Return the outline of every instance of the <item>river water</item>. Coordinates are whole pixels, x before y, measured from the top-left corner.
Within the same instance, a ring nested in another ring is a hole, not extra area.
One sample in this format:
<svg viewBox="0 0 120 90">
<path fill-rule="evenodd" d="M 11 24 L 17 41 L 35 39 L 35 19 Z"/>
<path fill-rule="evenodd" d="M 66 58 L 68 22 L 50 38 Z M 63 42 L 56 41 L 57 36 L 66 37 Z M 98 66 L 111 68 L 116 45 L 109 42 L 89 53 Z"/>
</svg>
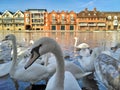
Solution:
<svg viewBox="0 0 120 90">
<path fill-rule="evenodd" d="M 4 31 L 0 32 L 0 40 L 1 40 L 7 35 L 13 33 L 11 34 L 15 34 L 18 43 L 25 44 L 26 46 L 30 46 L 30 42 L 31 40 L 34 41 L 42 37 L 50 37 L 56 40 L 61 46 L 63 50 L 68 50 L 72 52 L 73 52 L 73 48 L 75 43 L 74 37 L 77 37 L 78 39 L 77 45 L 78 44 L 79 44 L 83 42 L 87 43 L 89 44 L 91 48 L 93 48 L 97 46 L 103 45 L 105 46 L 109 46 L 112 42 L 117 41 L 119 41 L 120 39 L 120 33 L 117 31 L 112 32 L 114 31 L 107 32 L 103 31 L 104 32 L 19 32 L 21 31 L 17 32 L 13 32 L 9 31 L 3 32 Z M 88 76 L 89 77 L 88 78 L 84 78 L 81 80 L 79 82 L 80 86 L 82 84 L 83 87 L 86 87 L 82 89 L 85 90 L 105 90 L 107 89 L 100 84 L 95 81 L 94 78 L 89 78 L 90 77 L 91 77 L 95 76 L 94 75 Z M 9 76 L 10 75 L 3 77 L 0 78 L 0 90 L 16 90 L 16 89 L 13 82 Z M 19 90 L 28 90 L 29 84 L 30 83 L 19 81 Z M 38 82 L 44 84 L 44 81 L 40 82 Z"/>
</svg>

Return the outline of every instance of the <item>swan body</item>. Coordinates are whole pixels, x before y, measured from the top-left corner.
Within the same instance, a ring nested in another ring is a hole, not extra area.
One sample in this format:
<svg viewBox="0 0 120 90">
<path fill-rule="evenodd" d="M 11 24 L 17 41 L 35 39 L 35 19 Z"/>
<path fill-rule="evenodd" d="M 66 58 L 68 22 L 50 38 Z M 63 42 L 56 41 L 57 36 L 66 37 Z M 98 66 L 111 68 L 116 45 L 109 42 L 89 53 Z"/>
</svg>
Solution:
<svg viewBox="0 0 120 90">
<path fill-rule="evenodd" d="M 64 83 L 64 89 L 63 90 L 76 90 L 81 90 L 81 88 L 79 88 L 79 86 L 75 79 L 75 78 L 70 72 L 66 71 L 64 77 L 65 75 L 64 81 L 65 85 Z M 54 77 L 56 77 L 54 73 L 53 77 L 50 78 L 49 82 L 48 82 L 46 90 L 54 90 L 55 89 L 56 90 L 62 90 L 61 88 L 59 87 L 56 89 L 56 86 L 54 85 L 55 86 L 51 85 L 56 83 L 53 83 L 53 81 L 56 82 L 56 79 Z M 78 87 L 77 89 L 75 88 Z M 71 86 L 72 86 L 72 87 L 71 88 Z"/>
<path fill-rule="evenodd" d="M 12 50 L 11 47 L 11 43 L 10 42 L 2 41 L 4 42 L 0 42 L 0 62 L 2 59 L 5 63 L 6 62 L 11 60 L 11 54 L 7 54 L 12 52 L 10 51 Z"/>
<path fill-rule="evenodd" d="M 102 82 L 108 89 L 109 90 L 120 90 L 120 61 L 117 60 L 110 56 L 106 54 L 100 54 L 97 58 L 94 63 L 95 67 L 95 72 L 96 76 L 100 82 Z"/>
<path fill-rule="evenodd" d="M 86 43 L 82 43 L 78 45 L 77 46 L 78 38 L 77 37 L 73 38 L 75 39 L 75 42 L 74 47 L 81 49 L 82 48 L 89 48 L 89 45 Z"/>
<path fill-rule="evenodd" d="M 94 66 L 94 62 L 99 55 L 104 51 L 103 48 L 104 47 L 98 47 L 94 48 L 91 55 L 87 56 L 82 56 L 82 58 L 79 58 L 78 61 L 82 67 L 85 72 L 87 71 L 88 72 L 93 72 L 95 70 Z"/>
<path fill-rule="evenodd" d="M 118 48 L 115 52 L 111 52 L 111 56 L 117 60 L 119 60 L 120 62 L 120 48 Z"/>
<path fill-rule="evenodd" d="M 68 73 L 65 71 L 63 70 L 65 69 L 64 66 L 64 60 L 62 51 L 60 47 L 56 41 L 52 39 L 47 37 L 44 37 L 40 39 L 34 43 L 33 48 L 31 51 L 31 55 L 32 53 L 31 57 L 25 66 L 26 69 L 32 65 L 30 64 L 34 64 L 33 63 L 38 57 L 47 53 L 50 52 L 54 54 L 56 58 L 56 61 L 57 65 L 55 74 L 50 78 L 47 85 L 46 90 L 81 90 L 81 89 L 78 84 L 76 80 L 72 74 L 70 72 Z M 70 78 L 70 81 L 67 79 Z M 69 83 L 70 82 L 72 83 Z"/>
<path fill-rule="evenodd" d="M 33 84 L 41 80 L 41 79 L 45 79 L 46 76 L 47 78 L 49 74 L 48 73 L 47 69 L 43 66 L 37 63 L 34 63 L 29 69 L 25 70 L 24 67 L 24 66 L 27 60 L 24 60 L 24 59 L 19 62 L 17 62 L 17 50 L 16 43 L 16 39 L 15 35 L 11 34 L 10 34 L 6 36 L 5 39 L 6 40 L 11 40 L 12 41 L 13 53 L 13 58 L 11 66 L 9 73 L 11 78 L 18 80 L 30 82 L 32 84 Z M 38 68 L 40 69 L 35 69 Z"/>
<path fill-rule="evenodd" d="M 84 77 L 92 73 L 92 72 L 84 72 L 82 69 L 83 69 L 76 65 L 76 64 L 73 63 L 74 62 L 66 61 L 66 60 L 64 62 L 65 62 L 65 71 L 68 71 L 71 72 L 76 79 L 81 79 L 82 77 Z M 49 73 L 51 77 L 55 73 L 56 70 L 56 59 L 55 56 L 52 55 L 51 57 L 49 54 L 46 54 L 45 56 L 42 57 L 42 61 L 44 61 L 42 63 L 44 62 L 47 68 Z M 46 56 L 46 57 L 45 56 Z M 50 56 L 50 57 L 49 56 Z M 45 58 L 46 58 L 46 59 Z M 43 60 L 44 59 L 44 60 Z M 46 63 L 47 63 L 47 64 Z"/>
<path fill-rule="evenodd" d="M 1 64 L 0 65 L 0 77 L 2 77 L 8 74 L 9 74 L 9 73 L 12 63 L 10 60 L 9 62 L 8 62 Z"/>
</svg>

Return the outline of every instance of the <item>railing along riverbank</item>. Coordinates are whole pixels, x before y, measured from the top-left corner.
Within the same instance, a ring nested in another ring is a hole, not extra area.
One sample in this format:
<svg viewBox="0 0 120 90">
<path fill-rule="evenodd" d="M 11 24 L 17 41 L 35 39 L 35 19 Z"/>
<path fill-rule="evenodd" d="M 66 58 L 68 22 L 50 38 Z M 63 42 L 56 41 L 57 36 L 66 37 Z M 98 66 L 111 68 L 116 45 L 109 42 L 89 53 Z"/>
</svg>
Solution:
<svg viewBox="0 0 120 90">
<path fill-rule="evenodd" d="M 20 33 L 31 32 L 35 33 L 33 32 L 120 32 L 120 30 L 102 30 L 104 31 L 96 30 L 92 31 L 88 30 L 0 30 L 0 33 L 8 32 L 15 33 Z"/>
</svg>

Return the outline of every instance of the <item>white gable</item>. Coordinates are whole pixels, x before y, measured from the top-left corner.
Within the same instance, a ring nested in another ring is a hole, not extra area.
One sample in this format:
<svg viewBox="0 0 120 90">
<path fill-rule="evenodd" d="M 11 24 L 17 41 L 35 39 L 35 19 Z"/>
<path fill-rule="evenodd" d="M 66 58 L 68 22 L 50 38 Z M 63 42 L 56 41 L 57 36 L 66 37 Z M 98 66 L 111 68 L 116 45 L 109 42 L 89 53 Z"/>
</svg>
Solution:
<svg viewBox="0 0 120 90">
<path fill-rule="evenodd" d="M 24 17 L 24 14 L 19 10 L 14 14 L 14 17 L 17 17 L 15 18 L 20 17 Z"/>
<path fill-rule="evenodd" d="M 2 17 L 6 18 L 7 17 L 11 17 L 12 19 L 13 15 L 13 14 L 7 10 L 2 14 Z"/>
</svg>

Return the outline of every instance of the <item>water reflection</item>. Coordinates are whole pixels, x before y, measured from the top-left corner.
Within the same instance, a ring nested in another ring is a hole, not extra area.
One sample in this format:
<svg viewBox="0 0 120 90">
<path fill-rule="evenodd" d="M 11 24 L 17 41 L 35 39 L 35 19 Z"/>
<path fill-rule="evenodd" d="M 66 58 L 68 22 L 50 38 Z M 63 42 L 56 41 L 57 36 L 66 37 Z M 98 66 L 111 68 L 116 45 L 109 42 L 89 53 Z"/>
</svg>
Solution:
<svg viewBox="0 0 120 90">
<path fill-rule="evenodd" d="M 59 43 L 64 46 L 66 47 L 70 47 L 74 45 L 74 37 L 77 37 L 78 39 L 78 44 L 83 42 L 87 43 L 92 47 L 98 46 L 103 40 L 110 43 L 110 42 L 115 41 L 116 41 L 120 40 L 119 34 L 120 34 L 119 32 L 39 32 L 41 33 L 37 32 L 25 32 L 27 33 L 18 32 L 14 33 L 9 31 L 10 32 L 1 32 L 0 35 L 1 39 L 0 37 L 1 41 L 3 38 L 4 37 L 8 34 L 12 33 L 16 35 L 18 43 L 19 42 L 23 42 L 23 40 L 26 40 L 27 44 L 28 42 L 29 44 L 30 40 L 34 40 L 34 41 L 42 37 L 50 37 L 56 39 L 58 42 Z"/>
<path fill-rule="evenodd" d="M 10 32 L 1 32 L 0 35 L 1 39 L 0 37 L 1 41 L 7 34 L 11 34 L 12 33 L 16 35 L 17 41 L 19 43 L 23 43 L 27 46 L 31 45 L 30 44 L 30 40 L 33 40 L 34 41 L 42 37 L 50 37 L 54 39 L 56 39 L 57 42 L 61 45 L 62 49 L 67 51 L 68 50 L 70 52 L 73 52 L 74 48 L 74 44 L 75 42 L 74 37 L 77 37 L 78 39 L 78 44 L 82 43 L 83 42 L 87 43 L 89 44 L 91 48 L 93 48 L 97 46 L 101 45 L 102 42 L 104 42 L 103 44 L 107 46 L 108 46 L 112 43 L 111 42 L 115 41 L 119 41 L 120 39 L 119 35 L 120 33 L 116 32 L 80 32 L 82 33 L 78 32 L 44 32 L 38 33 L 40 32 L 33 32 L 35 33 L 30 32 L 22 33 L 23 32 L 17 33 L 19 32 L 15 33 L 8 31 Z M 82 82 L 83 90 L 103 90 L 102 86 L 98 87 L 100 88 L 98 89 L 96 81 L 94 79 L 93 75 L 91 76 L 86 77 L 88 78 L 83 78 Z M 10 79 L 9 76 L 2 78 L 0 78 L 0 90 L 15 90 L 14 84 L 11 79 Z M 19 90 L 24 90 L 28 89 L 29 85 L 29 83 L 23 82 L 19 82 L 20 85 Z M 74 53 L 70 54 L 72 55 Z M 44 82 L 39 82 L 42 83 Z"/>
</svg>

